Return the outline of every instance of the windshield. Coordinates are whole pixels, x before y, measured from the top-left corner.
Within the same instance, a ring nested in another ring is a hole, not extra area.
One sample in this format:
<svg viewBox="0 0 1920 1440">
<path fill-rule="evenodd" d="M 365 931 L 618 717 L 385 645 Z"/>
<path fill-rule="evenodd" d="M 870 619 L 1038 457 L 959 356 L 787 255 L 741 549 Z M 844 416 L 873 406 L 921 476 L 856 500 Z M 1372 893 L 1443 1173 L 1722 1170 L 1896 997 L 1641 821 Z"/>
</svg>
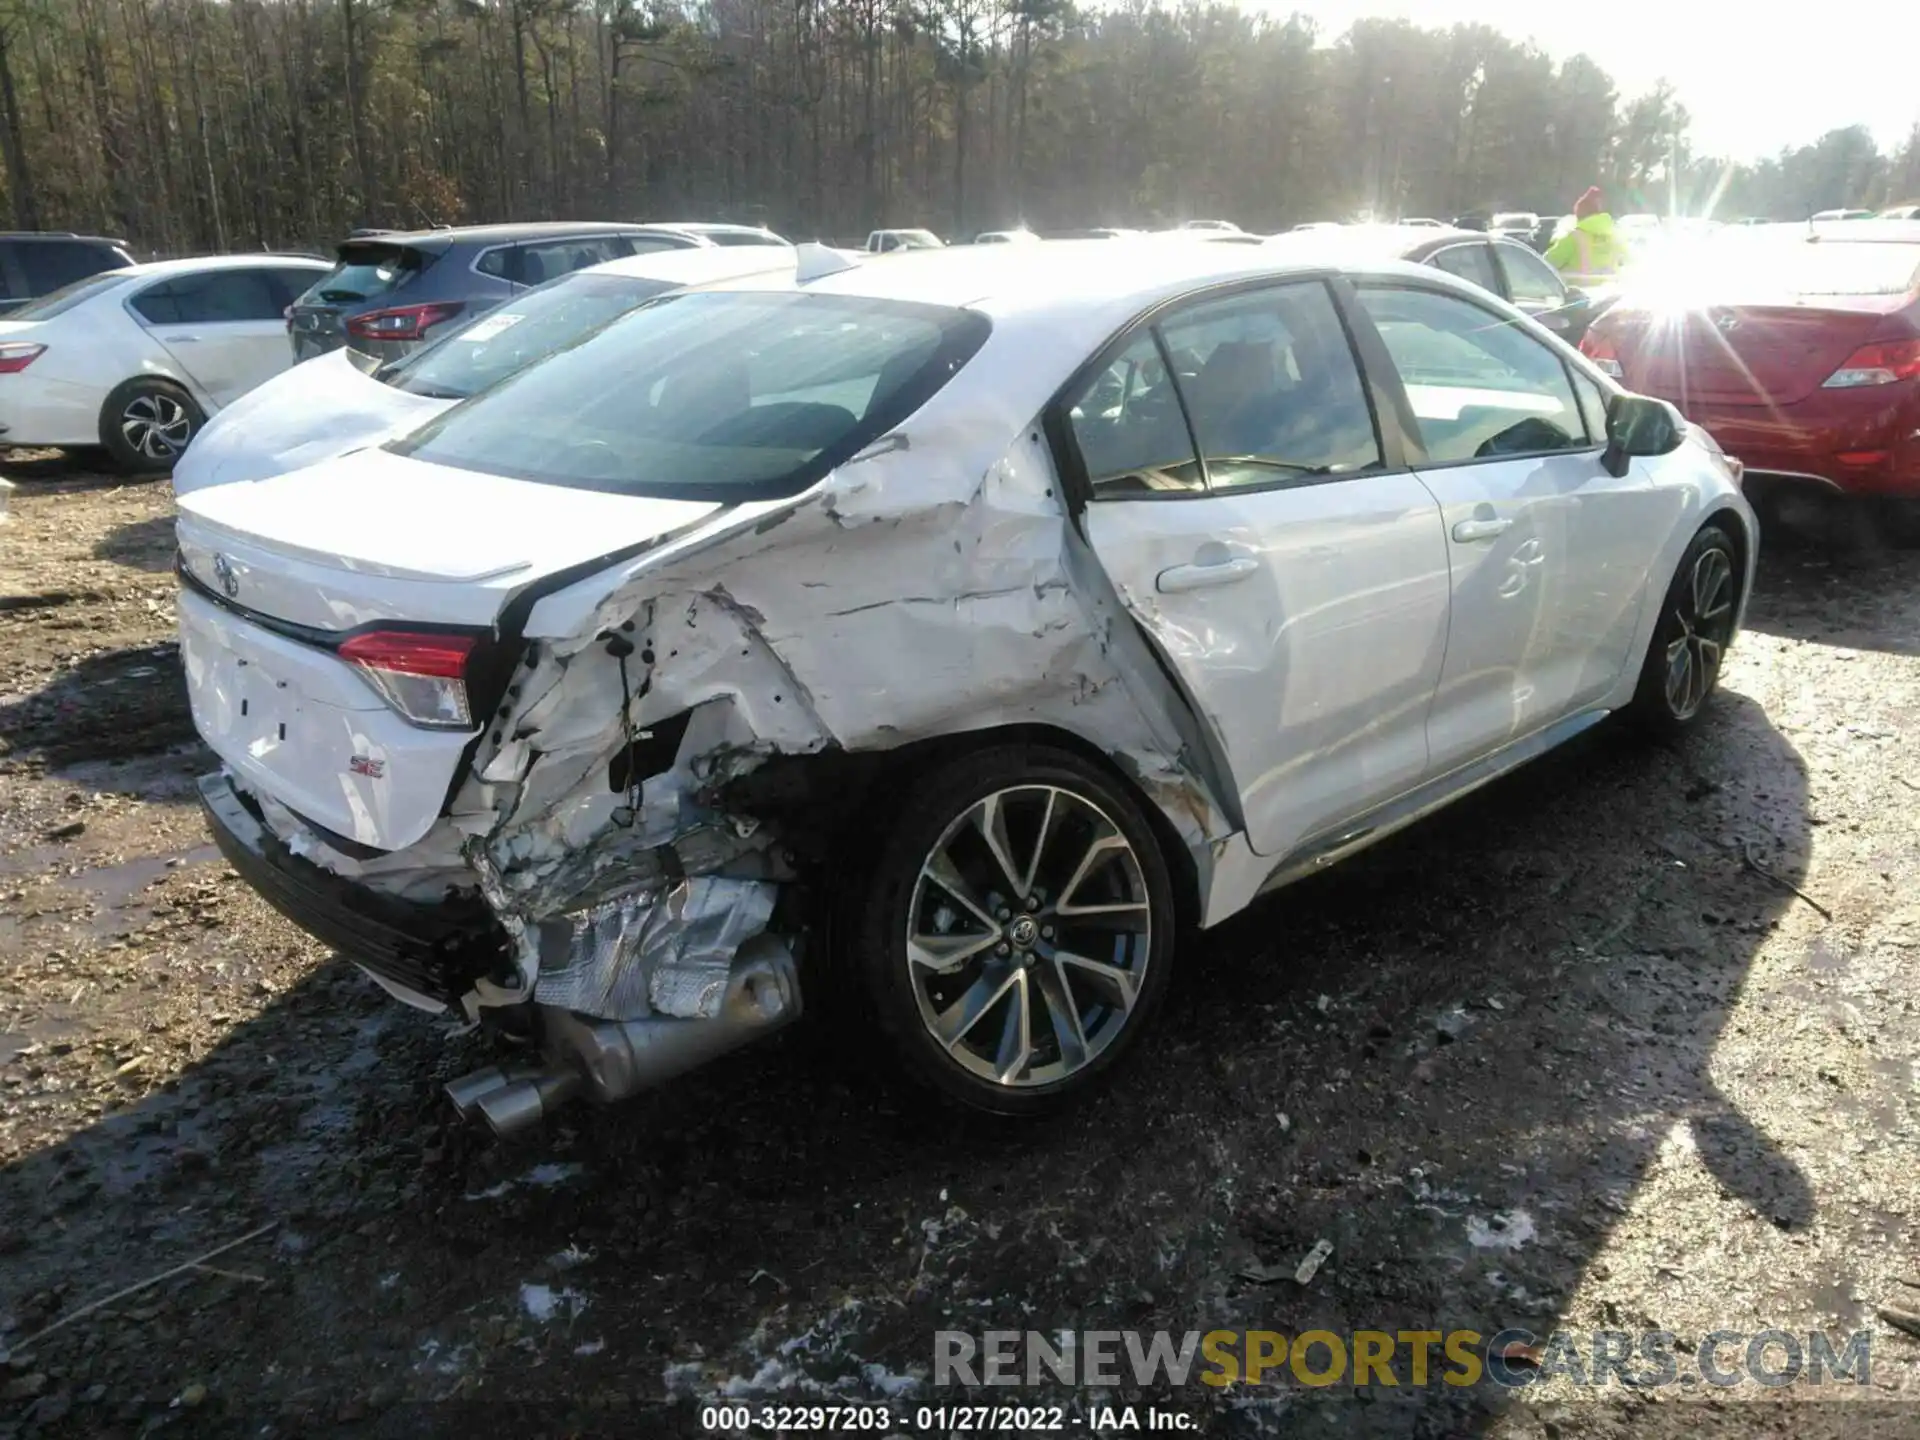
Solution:
<svg viewBox="0 0 1920 1440">
<path fill-rule="evenodd" d="M 990 327 L 977 313 L 924 304 L 791 292 L 693 292 L 665 296 L 592 333 L 389 446 L 397 453 L 448 466 L 580 489 L 734 502 L 796 494 L 921 406 L 978 350 Z"/>
<path fill-rule="evenodd" d="M 676 286 L 666 281 L 577 272 L 502 304 L 425 348 L 381 370 L 375 377 L 407 393 L 442 399 L 466 399 Z"/>
<path fill-rule="evenodd" d="M 106 271 L 71 283 L 11 311 L 6 317 L 10 321 L 40 321 L 54 318 L 83 302 L 127 283 L 132 277 L 123 271 Z"/>
</svg>

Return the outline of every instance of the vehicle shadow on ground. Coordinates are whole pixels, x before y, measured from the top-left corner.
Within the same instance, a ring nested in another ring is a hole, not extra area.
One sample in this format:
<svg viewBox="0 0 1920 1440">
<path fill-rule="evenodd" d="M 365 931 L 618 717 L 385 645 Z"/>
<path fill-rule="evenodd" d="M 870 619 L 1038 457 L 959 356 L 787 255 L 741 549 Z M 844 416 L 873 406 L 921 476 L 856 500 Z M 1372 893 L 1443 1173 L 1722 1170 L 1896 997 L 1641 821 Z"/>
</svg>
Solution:
<svg viewBox="0 0 1920 1440">
<path fill-rule="evenodd" d="M 151 573 L 165 573 L 172 570 L 176 544 L 174 518 L 168 514 L 121 525 L 113 530 L 94 547 L 94 557 Z"/>
<path fill-rule="evenodd" d="M 102 453 L 44 450 L 0 450 L 0 478 L 31 485 L 41 494 L 78 493 L 165 482 L 170 476 L 118 472 L 110 468 Z"/>
<path fill-rule="evenodd" d="M 1911 620 L 1920 591 L 1920 549 L 1883 547 L 1873 552 L 1872 563 L 1862 563 L 1860 549 L 1848 543 L 1835 543 L 1807 529 L 1785 528 L 1768 531 L 1762 552 L 1760 576 L 1747 619 L 1748 628 L 1766 634 L 1828 646 L 1920 656 L 1920 626 Z"/>
<path fill-rule="evenodd" d="M 1603 730 L 1326 875 L 1274 898 L 1187 948 L 1164 1023 L 1104 1095 L 1064 1118 L 1013 1128 L 915 1105 L 869 1074 L 859 1047 L 807 1024 L 621 1108 L 569 1110 L 528 1139 L 500 1144 L 450 1125 L 437 1085 L 496 1057 L 477 1036 L 446 1044 L 429 1019 L 389 1003 L 337 959 L 282 995 L 161 1090 L 0 1172 L 5 1346 L 89 1301 L 274 1221 L 278 1229 L 210 1265 L 251 1279 L 189 1271 L 31 1347 L 67 1404 L 47 1433 L 92 1434 L 163 1412 L 185 1384 L 205 1385 L 192 1433 L 239 1435 L 273 1414 L 309 1433 L 471 1436 L 574 1424 L 584 1433 L 699 1434 L 690 1398 L 960 1400 L 962 1392 L 921 1387 L 938 1330 L 1476 1329 L 1550 1331 L 1654 1166 L 1699 1164 L 1721 1190 L 1726 1225 L 1807 1226 L 1814 1192 L 1788 1156 L 1715 1089 L 1708 1061 L 1751 960 L 1790 905 L 1810 847 L 1804 767 L 1755 703 L 1726 693 L 1697 737 L 1653 749 Z M 1224 1436 L 1284 1433 L 1329 1406 L 1342 1434 L 1479 1433 L 1500 1420 L 1505 1392 L 1438 1386 L 1378 1403 L 1344 1386 L 1310 1403 L 1296 1386 L 1148 1391 Z M 1294 1266 L 1322 1238 L 1334 1251 L 1310 1285 L 1294 1283 Z M 997 1396 L 1088 1402 L 1082 1389 Z M 1617 1329 L 1656 1328 L 1659 1315 L 1621 1315 Z"/>
<path fill-rule="evenodd" d="M 0 746 L 9 755 L 36 754 L 50 767 L 79 762 L 133 758 L 196 740 L 177 641 L 171 641 L 102 652 L 80 659 L 35 691 L 0 702 Z"/>
</svg>

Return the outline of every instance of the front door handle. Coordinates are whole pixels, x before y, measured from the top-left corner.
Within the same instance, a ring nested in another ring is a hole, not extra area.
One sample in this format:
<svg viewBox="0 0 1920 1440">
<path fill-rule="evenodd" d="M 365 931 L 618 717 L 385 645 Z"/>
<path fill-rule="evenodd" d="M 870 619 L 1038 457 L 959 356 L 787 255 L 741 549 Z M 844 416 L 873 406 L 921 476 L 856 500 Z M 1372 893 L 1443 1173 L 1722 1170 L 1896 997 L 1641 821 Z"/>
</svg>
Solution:
<svg viewBox="0 0 1920 1440">
<path fill-rule="evenodd" d="M 1231 584 L 1249 578 L 1260 568 L 1258 560 L 1246 557 L 1240 557 L 1214 563 L 1180 565 L 1161 571 L 1157 577 L 1157 589 L 1163 593 L 1178 593 Z"/>
<path fill-rule="evenodd" d="M 1458 521 L 1452 528 L 1453 539 L 1458 542 L 1467 543 L 1495 538 L 1507 531 L 1514 523 L 1511 518 L 1483 518 Z"/>
<path fill-rule="evenodd" d="M 169 334 L 161 337 L 165 344 L 197 343 L 201 337 L 194 334 Z"/>
</svg>

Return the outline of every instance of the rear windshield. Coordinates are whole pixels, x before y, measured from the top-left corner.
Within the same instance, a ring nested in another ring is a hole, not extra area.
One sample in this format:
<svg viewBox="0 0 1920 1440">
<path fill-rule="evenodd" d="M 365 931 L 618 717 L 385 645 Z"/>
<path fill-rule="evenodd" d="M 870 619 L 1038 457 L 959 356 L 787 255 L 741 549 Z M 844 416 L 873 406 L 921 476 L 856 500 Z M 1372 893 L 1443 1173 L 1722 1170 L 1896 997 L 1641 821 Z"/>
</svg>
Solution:
<svg viewBox="0 0 1920 1440">
<path fill-rule="evenodd" d="M 11 321 L 40 321 L 53 318 L 98 295 L 125 285 L 131 277 L 122 271 L 105 271 L 62 287 L 10 312 L 6 318 Z"/>
<path fill-rule="evenodd" d="M 400 288 L 414 278 L 431 263 L 432 257 L 413 249 L 389 244 L 369 243 L 352 243 L 339 247 L 336 267 L 299 298 L 298 304 L 342 304 L 368 300 Z"/>
<path fill-rule="evenodd" d="M 990 327 L 977 313 L 925 304 L 792 292 L 694 292 L 663 296 L 454 409 L 389 448 L 425 461 L 578 489 L 735 502 L 795 494 L 923 405 L 978 349 Z"/>
<path fill-rule="evenodd" d="M 439 399 L 465 399 L 577 340 L 646 301 L 676 287 L 665 281 L 577 272 L 514 298 L 380 372 L 377 378 L 405 392 Z"/>
</svg>

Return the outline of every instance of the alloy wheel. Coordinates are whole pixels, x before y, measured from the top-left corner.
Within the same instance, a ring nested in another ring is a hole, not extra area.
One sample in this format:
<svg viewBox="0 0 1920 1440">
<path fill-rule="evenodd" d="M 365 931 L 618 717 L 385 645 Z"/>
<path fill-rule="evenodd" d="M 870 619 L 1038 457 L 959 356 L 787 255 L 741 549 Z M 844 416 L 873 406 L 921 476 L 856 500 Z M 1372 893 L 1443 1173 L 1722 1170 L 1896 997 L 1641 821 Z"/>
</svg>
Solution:
<svg viewBox="0 0 1920 1440">
<path fill-rule="evenodd" d="M 135 396 L 124 407 L 120 422 L 121 431 L 130 448 L 145 458 L 160 461 L 173 459 L 183 452 L 192 436 L 193 419 L 179 402 L 164 394 L 148 393 Z"/>
<path fill-rule="evenodd" d="M 1699 552 L 1689 577 L 1673 597 L 1671 615 L 1676 632 L 1666 649 L 1665 697 L 1675 720 L 1688 720 L 1699 711 L 1711 692 L 1733 626 L 1734 588 L 1731 562 L 1725 550 L 1715 545 Z"/>
<path fill-rule="evenodd" d="M 936 1044 L 963 1069 L 1000 1086 L 1026 1088 L 1057 1084 L 1090 1065 L 1125 1030 L 1141 991 L 1152 943 L 1152 907 L 1139 856 L 1124 833 L 1100 806 L 1069 789 L 1051 785 L 1023 785 L 994 790 L 951 822 L 922 861 L 907 918 L 904 956 L 921 1021 Z"/>
</svg>

